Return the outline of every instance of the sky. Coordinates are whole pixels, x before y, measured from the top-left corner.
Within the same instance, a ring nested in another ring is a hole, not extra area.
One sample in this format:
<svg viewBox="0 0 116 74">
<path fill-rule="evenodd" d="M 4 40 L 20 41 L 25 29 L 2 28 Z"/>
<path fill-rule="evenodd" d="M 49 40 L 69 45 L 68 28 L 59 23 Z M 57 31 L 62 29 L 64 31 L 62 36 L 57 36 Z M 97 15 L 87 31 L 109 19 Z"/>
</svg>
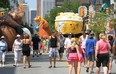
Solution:
<svg viewBox="0 0 116 74">
<path fill-rule="evenodd" d="M 37 0 L 25 0 L 25 1 L 29 6 L 30 9 L 37 9 Z"/>
</svg>

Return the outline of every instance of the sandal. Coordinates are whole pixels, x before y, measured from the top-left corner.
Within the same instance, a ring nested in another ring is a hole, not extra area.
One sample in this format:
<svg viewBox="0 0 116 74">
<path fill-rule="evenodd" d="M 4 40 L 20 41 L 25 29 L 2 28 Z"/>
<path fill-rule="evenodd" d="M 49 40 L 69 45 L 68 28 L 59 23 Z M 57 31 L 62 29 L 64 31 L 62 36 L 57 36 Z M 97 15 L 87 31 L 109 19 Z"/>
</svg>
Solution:
<svg viewBox="0 0 116 74">
<path fill-rule="evenodd" d="M 30 68 L 32 66 L 30 65 L 27 67 Z"/>
<path fill-rule="evenodd" d="M 53 67 L 56 68 L 56 66 Z"/>
<path fill-rule="evenodd" d="M 27 66 L 24 66 L 24 70 L 26 67 Z"/>
<path fill-rule="evenodd" d="M 49 66 L 49 68 L 52 68 L 52 66 Z"/>
<path fill-rule="evenodd" d="M 89 68 L 87 66 L 86 72 L 89 72 Z"/>
</svg>

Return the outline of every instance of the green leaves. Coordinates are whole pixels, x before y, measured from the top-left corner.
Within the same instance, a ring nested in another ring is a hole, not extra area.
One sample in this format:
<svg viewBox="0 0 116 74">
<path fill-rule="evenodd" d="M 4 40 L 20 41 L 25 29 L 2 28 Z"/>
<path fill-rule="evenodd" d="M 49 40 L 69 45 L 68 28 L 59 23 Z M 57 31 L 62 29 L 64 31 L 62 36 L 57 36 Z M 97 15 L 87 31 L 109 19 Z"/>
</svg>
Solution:
<svg viewBox="0 0 116 74">
<path fill-rule="evenodd" d="M 107 15 L 104 13 L 102 13 L 98 12 L 99 13 L 96 13 L 95 17 L 92 19 L 91 19 L 90 23 L 92 24 L 88 26 L 90 27 L 90 28 L 93 32 L 98 33 L 104 32 L 106 30 L 107 20 Z"/>
<path fill-rule="evenodd" d="M 0 8 L 10 8 L 10 5 L 9 0 L 0 0 Z"/>
</svg>

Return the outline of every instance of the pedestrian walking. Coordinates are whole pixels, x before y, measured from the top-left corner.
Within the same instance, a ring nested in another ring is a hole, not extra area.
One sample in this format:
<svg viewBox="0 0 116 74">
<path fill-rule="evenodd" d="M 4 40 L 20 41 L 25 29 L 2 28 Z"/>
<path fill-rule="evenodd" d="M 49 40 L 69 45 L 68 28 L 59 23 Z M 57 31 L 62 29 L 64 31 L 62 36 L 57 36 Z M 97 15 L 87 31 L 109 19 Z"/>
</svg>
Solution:
<svg viewBox="0 0 116 74">
<path fill-rule="evenodd" d="M 1 36 L 0 41 L 0 67 L 4 67 L 5 65 L 5 60 L 6 52 L 8 51 L 7 42 L 5 40 L 5 36 Z"/>
<path fill-rule="evenodd" d="M 86 62 L 86 54 L 85 49 L 86 45 L 85 47 L 86 41 L 88 38 L 88 37 L 83 30 L 82 35 L 80 38 L 80 40 L 82 44 L 81 43 L 81 48 L 83 53 L 81 54 L 83 54 L 84 62 L 84 67 L 87 67 Z"/>
<path fill-rule="evenodd" d="M 49 40 L 50 39 L 46 38 L 46 50 L 47 54 L 49 50 Z"/>
<path fill-rule="evenodd" d="M 111 74 L 112 65 L 113 57 L 113 52 L 112 48 L 114 40 L 113 36 L 109 35 L 108 38 L 111 48 L 109 52 L 109 65 L 108 63 L 109 74 Z"/>
<path fill-rule="evenodd" d="M 116 65 L 116 38 L 115 36 L 112 48 L 113 58 Z M 115 35 L 116 37 L 116 34 Z"/>
<path fill-rule="evenodd" d="M 20 35 L 19 34 L 15 37 L 17 37 L 14 42 L 13 45 L 12 50 L 14 53 L 14 65 L 12 66 L 16 66 L 14 67 L 18 66 L 21 61 L 22 51 L 22 40 Z"/>
<path fill-rule="evenodd" d="M 32 57 L 36 56 L 39 57 L 38 53 L 40 53 L 39 44 L 41 40 L 40 41 L 39 35 L 38 37 L 36 33 L 33 38 L 32 36 L 32 38 L 33 50 L 33 56 Z"/>
<path fill-rule="evenodd" d="M 100 39 L 98 42 L 97 40 L 95 52 L 96 64 L 96 74 L 100 74 L 100 69 L 102 63 L 102 65 L 104 74 L 108 74 L 108 65 L 107 67 L 109 60 L 109 51 L 111 47 L 108 41 L 107 39 L 106 41 L 106 35 L 103 33 L 102 33 L 99 35 Z"/>
<path fill-rule="evenodd" d="M 71 38 L 72 34 L 70 33 L 68 33 L 68 37 L 66 38 L 64 43 L 64 47 L 66 50 L 66 56 L 68 60 L 69 53 L 69 49 L 71 45 Z M 69 74 L 71 74 L 73 69 L 73 63 L 69 62 Z"/>
<path fill-rule="evenodd" d="M 64 50 L 64 43 L 65 39 L 63 35 L 61 34 L 63 33 L 59 33 L 59 37 L 60 45 L 59 53 L 60 61 L 61 61 L 63 56 Z"/>
<path fill-rule="evenodd" d="M 26 61 L 28 61 L 28 68 L 30 68 L 31 67 L 30 62 L 30 52 L 31 40 L 29 39 L 29 35 L 27 34 L 24 35 L 23 43 L 22 47 L 23 59 L 24 68 L 26 68 Z"/>
<path fill-rule="evenodd" d="M 76 40 L 71 40 L 71 44 L 69 48 L 68 49 L 69 53 L 68 60 L 69 64 L 70 62 L 69 66 L 70 64 L 69 69 L 69 74 L 72 74 L 70 70 L 70 66 L 71 67 L 75 66 L 74 67 L 75 74 L 80 74 L 81 72 L 81 64 L 83 60 L 82 56 L 82 52 L 80 48 L 80 45 L 76 43 Z"/>
<path fill-rule="evenodd" d="M 85 48 L 86 53 L 86 57 L 88 62 L 87 63 L 87 67 L 86 72 L 89 72 L 89 66 L 91 68 L 90 73 L 90 74 L 95 73 L 93 71 L 95 58 L 95 54 L 94 50 L 95 52 L 96 40 L 94 38 L 94 34 L 91 33 L 89 36 L 89 37 L 86 42 L 86 50 Z"/>
<path fill-rule="evenodd" d="M 54 31 L 50 37 L 50 41 L 49 39 L 50 43 L 49 58 L 50 64 L 49 68 L 52 68 L 52 58 L 54 61 L 54 68 L 56 68 L 56 59 L 58 55 L 57 56 L 58 52 L 58 46 L 59 48 L 58 43 L 58 39 L 56 35 L 56 31 L 55 33 Z"/>
</svg>

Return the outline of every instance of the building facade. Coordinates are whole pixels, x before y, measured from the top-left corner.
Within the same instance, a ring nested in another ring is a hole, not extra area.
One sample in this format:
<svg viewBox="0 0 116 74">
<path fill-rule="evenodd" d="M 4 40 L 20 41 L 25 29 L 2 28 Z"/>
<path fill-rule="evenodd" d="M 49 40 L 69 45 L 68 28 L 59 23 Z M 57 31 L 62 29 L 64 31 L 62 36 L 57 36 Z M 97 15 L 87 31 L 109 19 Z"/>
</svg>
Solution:
<svg viewBox="0 0 116 74">
<path fill-rule="evenodd" d="M 29 24 L 31 24 L 31 26 L 32 26 L 36 25 L 34 19 L 36 16 L 37 10 L 33 9 L 30 9 L 29 12 Z"/>
<path fill-rule="evenodd" d="M 23 4 L 24 9 L 23 7 L 25 14 L 23 20 L 24 25 L 25 24 L 29 24 L 29 8 L 28 4 Z"/>
<path fill-rule="evenodd" d="M 22 4 L 25 3 L 25 0 L 18 0 L 18 4 Z"/>
<path fill-rule="evenodd" d="M 50 10 L 54 8 L 55 6 L 55 0 L 37 0 L 37 15 L 40 16 L 45 17 L 45 15 L 49 14 Z"/>
</svg>

